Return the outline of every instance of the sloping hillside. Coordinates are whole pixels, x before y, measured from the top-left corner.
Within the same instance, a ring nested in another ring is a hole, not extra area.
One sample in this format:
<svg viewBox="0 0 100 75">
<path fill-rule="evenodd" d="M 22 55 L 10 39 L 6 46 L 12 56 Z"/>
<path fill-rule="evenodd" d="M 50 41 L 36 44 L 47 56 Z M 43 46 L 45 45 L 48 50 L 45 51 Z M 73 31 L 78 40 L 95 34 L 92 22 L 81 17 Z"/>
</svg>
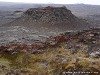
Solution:
<svg viewBox="0 0 100 75">
<path fill-rule="evenodd" d="M 100 29 L 89 29 L 91 30 L 86 30 L 79 32 L 67 32 L 51 38 L 50 36 L 45 42 L 37 43 L 37 45 L 34 41 L 34 43 L 29 45 L 27 44 L 23 44 L 11 43 L 0 46 L 0 74 L 3 75 L 42 75 L 40 74 L 45 75 L 70 75 L 68 74 L 73 75 L 100 75 Z"/>
<path fill-rule="evenodd" d="M 8 23 L 4 25 L 0 28 L 1 30 L 0 36 L 1 35 L 0 41 L 1 41 L 0 43 L 14 42 L 27 43 L 31 43 L 35 41 L 35 40 L 39 40 L 43 41 L 50 36 L 54 36 L 67 31 L 75 31 L 80 30 L 87 29 L 89 28 L 89 24 L 85 21 L 78 18 L 72 14 L 70 10 L 69 10 L 65 7 L 55 7 L 47 6 L 49 7 L 35 8 L 31 8 L 24 12 L 20 18 L 18 18 L 12 22 Z"/>
<path fill-rule="evenodd" d="M 88 28 L 88 23 L 87 23 L 84 21 L 78 18 L 72 14 L 70 10 L 69 10 L 65 7 L 53 7 L 47 6 L 49 7 L 36 8 L 32 8 L 28 10 L 25 12 L 24 13 L 20 18 L 10 23 L 10 25 L 15 26 L 24 26 L 29 27 L 33 29 L 41 30 L 42 32 L 42 30 L 49 31 L 49 32 L 52 31 L 58 32 L 70 30 L 80 30 Z"/>
</svg>

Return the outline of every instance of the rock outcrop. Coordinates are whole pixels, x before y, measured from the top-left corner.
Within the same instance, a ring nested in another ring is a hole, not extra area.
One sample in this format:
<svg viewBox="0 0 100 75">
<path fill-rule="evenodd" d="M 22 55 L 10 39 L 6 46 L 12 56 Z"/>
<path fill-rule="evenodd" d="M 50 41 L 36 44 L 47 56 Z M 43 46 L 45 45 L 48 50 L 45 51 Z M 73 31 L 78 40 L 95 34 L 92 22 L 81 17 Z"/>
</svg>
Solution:
<svg viewBox="0 0 100 75">
<path fill-rule="evenodd" d="M 70 10 L 69 10 L 65 7 L 53 7 L 49 6 L 47 7 L 35 8 L 31 8 L 29 9 L 25 12 L 23 14 L 20 18 L 16 20 L 9 24 L 13 26 L 15 25 L 19 26 L 23 25 L 21 26 L 26 26 L 30 28 L 39 30 L 41 33 L 41 31 L 46 32 L 51 32 L 49 31 L 54 32 L 52 31 L 57 32 L 58 32 L 70 30 L 80 30 L 85 29 L 89 27 L 88 24 L 89 23 L 87 23 L 83 20 L 78 18 L 72 14 Z"/>
</svg>

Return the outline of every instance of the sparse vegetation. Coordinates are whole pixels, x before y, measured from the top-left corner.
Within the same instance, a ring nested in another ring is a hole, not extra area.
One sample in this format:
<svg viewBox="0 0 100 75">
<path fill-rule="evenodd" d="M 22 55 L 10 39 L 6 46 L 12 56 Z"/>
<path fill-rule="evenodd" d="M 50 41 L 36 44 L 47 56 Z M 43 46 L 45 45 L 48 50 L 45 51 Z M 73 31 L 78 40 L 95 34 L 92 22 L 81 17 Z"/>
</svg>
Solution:
<svg viewBox="0 0 100 75">
<path fill-rule="evenodd" d="M 10 23 L 9 22 L 9 27 L 6 27 L 8 24 L 1 28 L 0 37 L 0 63 L 0 75 L 64 75 L 63 72 L 69 72 L 67 71 L 76 72 L 90 72 L 92 73 L 87 73 L 87 75 L 99 75 L 100 73 L 100 29 L 95 28 L 86 30 L 83 30 L 83 28 L 87 28 L 88 24 L 84 19 L 84 21 L 78 18 L 72 14 L 70 10 L 69 10 L 65 7 L 55 7 L 47 6 L 49 7 L 36 8 L 32 8 L 26 11 L 21 17 L 14 21 Z M 68 28 L 68 30 L 72 29 L 73 31 L 66 31 Z M 4 30 L 2 30 L 2 28 L 6 29 Z M 17 12 L 21 12 L 19 11 L 14 11 Z M 78 29 L 81 31 L 77 31 Z M 74 31 L 75 28 L 76 31 Z M 82 73 L 78 74 L 81 75 L 81 74 Z M 98 73 L 93 73 L 96 72 Z"/>
<path fill-rule="evenodd" d="M 50 41 L 50 39 L 48 40 L 44 43 L 40 45 L 36 44 L 29 45 L 25 44 L 14 44 L 6 45 L 6 48 L 5 46 L 1 46 L 0 49 L 4 49 L 0 51 L 0 70 L 2 74 L 3 75 L 11 73 L 9 74 L 29 75 L 27 74 L 34 75 L 53 75 L 57 75 L 55 74 L 61 75 L 66 71 L 81 71 L 88 72 L 86 71 L 93 72 L 97 72 L 99 73 L 95 75 L 99 75 L 100 70 L 100 62 L 99 64 L 100 58 L 93 58 L 89 56 L 89 47 L 90 49 L 88 42 L 86 43 L 79 41 L 80 39 L 80 37 L 83 33 L 79 35 L 75 34 L 77 35 L 77 38 L 71 38 L 70 40 L 66 40 L 70 37 L 67 38 L 67 34 L 65 37 L 64 33 L 62 36 L 58 36 L 51 39 L 51 41 Z M 55 44 L 50 44 L 50 42 L 56 42 Z M 99 35 L 95 37 L 92 38 L 97 38 L 99 36 Z M 84 31 L 84 35 L 85 37 L 85 33 Z M 99 39 L 95 39 L 97 40 Z M 34 52 L 36 53 L 33 53 Z"/>
</svg>

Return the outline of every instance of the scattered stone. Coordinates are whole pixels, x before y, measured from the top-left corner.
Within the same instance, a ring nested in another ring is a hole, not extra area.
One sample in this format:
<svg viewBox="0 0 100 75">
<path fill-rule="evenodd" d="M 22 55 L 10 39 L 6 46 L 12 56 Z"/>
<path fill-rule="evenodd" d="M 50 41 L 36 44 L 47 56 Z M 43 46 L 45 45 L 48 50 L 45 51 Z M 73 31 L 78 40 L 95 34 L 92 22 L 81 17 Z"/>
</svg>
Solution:
<svg viewBox="0 0 100 75">
<path fill-rule="evenodd" d="M 33 53 L 31 54 L 40 54 L 44 52 L 44 50 L 35 50 L 31 52 Z"/>
<path fill-rule="evenodd" d="M 100 56 L 100 52 L 92 52 L 91 54 L 90 52 L 90 57 L 99 58 Z"/>
</svg>

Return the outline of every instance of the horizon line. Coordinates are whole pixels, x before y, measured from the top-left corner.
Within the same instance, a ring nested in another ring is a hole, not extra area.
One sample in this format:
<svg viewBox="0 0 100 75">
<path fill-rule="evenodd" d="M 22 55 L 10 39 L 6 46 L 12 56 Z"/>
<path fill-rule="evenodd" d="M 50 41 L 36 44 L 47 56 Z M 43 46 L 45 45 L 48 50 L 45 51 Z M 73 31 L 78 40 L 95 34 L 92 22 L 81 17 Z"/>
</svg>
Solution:
<svg viewBox="0 0 100 75">
<path fill-rule="evenodd" d="M 66 4 L 67 6 L 67 3 L 51 3 L 53 2 L 44 3 L 40 3 L 28 2 L 14 2 L 8 1 L 10 2 L 6 1 L 0 1 L 1 2 L 5 3 L 9 3 L 22 4 L 63 4 L 61 5 L 65 4 L 64 5 Z M 76 4 L 76 5 L 80 4 L 81 5 L 100 5 L 100 4 L 93 4 L 81 3 L 68 3 L 69 4 L 75 5 Z"/>
</svg>

